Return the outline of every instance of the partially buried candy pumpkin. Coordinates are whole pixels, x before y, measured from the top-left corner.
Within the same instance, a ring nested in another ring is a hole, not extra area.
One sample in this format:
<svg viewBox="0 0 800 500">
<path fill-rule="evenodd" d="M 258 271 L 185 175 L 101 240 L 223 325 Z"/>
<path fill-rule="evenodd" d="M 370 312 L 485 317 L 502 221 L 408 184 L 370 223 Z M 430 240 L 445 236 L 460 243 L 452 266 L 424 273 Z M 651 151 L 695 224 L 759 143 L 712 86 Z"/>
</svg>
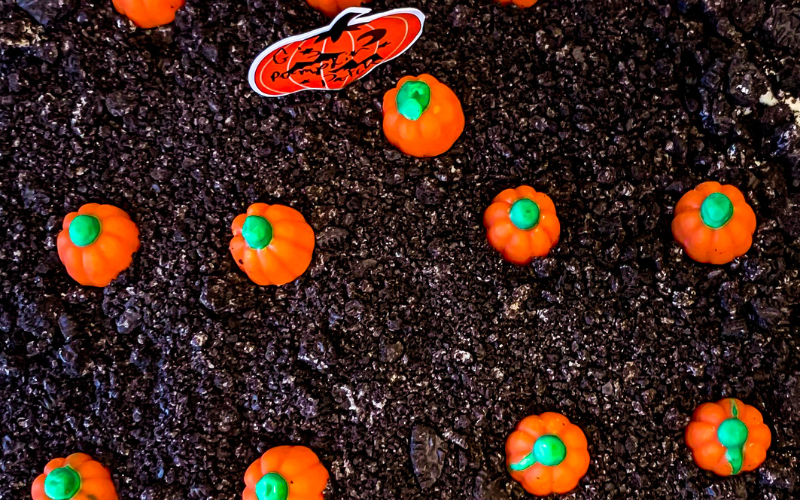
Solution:
<svg viewBox="0 0 800 500">
<path fill-rule="evenodd" d="M 117 500 L 118 496 L 108 470 L 89 456 L 82 453 L 76 453 L 64 458 L 57 458 L 52 460 L 45 466 L 44 473 L 38 476 L 32 485 L 31 492 L 33 500 Z"/>
<path fill-rule="evenodd" d="M 730 185 L 722 185 L 716 182 L 704 182 L 682 196 L 675 208 L 675 216 L 672 223 L 672 230 L 674 237 L 691 259 L 702 263 L 725 264 L 746 253 L 752 244 L 752 236 L 756 228 L 756 219 L 755 214 L 739 189 Z"/>
<path fill-rule="evenodd" d="M 292 281 L 304 273 L 311 261 L 315 243 L 315 239 L 313 230 L 298 211 L 282 205 L 268 205 L 261 202 L 250 205 L 245 215 L 241 214 L 235 218 L 232 224 L 233 237 L 230 243 L 230 250 L 237 264 L 248 276 L 251 280 L 260 285 L 281 285 Z"/>
<path fill-rule="evenodd" d="M 697 407 L 685 432 L 687 446 L 691 449 L 694 461 L 700 468 L 711 471 L 721 476 L 729 476 L 756 469 L 765 459 L 767 451 L 771 443 L 771 432 L 763 422 L 762 415 L 757 409 L 734 398 L 727 398 L 714 403 L 705 403 Z"/>
<path fill-rule="evenodd" d="M 537 3 L 537 0 L 496 0 L 496 2 L 502 5 L 508 5 L 512 3 L 521 8 L 527 8 L 532 6 Z"/>
<path fill-rule="evenodd" d="M 307 0 L 310 7 L 322 12 L 329 17 L 334 17 L 344 10 L 351 7 L 357 7 L 369 1 L 370 0 Z"/>
<path fill-rule="evenodd" d="M 126 16 L 138 26 L 142 28 L 149 29 L 168 24 L 174 21 L 175 17 L 175 12 L 184 5 L 185 0 L 112 0 L 117 11 L 121 14 Z"/>
<path fill-rule="evenodd" d="M 439 155 L 449 150 L 463 131 L 465 122 L 463 111 L 459 99 L 451 89 L 430 75 L 424 74 L 418 77 L 405 76 L 399 81 L 396 87 L 385 94 L 383 105 L 384 114 L 383 129 L 387 139 L 404 153 L 418 157 L 430 157 Z"/>
<path fill-rule="evenodd" d="M 57 244 L 59 256 L 69 275 L 82 285 L 102 287 L 106 286 L 131 264 L 133 253 L 139 249 L 138 229 L 126 212 L 114 206 L 92 203 L 81 206 L 78 212 L 68 213 L 63 222 L 63 230 L 58 234 Z"/>
<path fill-rule="evenodd" d="M 242 495 L 242 500 L 321 500 L 329 479 L 329 473 L 313 451 L 303 446 L 278 446 L 267 451 L 257 460 L 250 465 L 245 474 L 245 481 L 246 487 Z"/>
<path fill-rule="evenodd" d="M 507 261 L 520 265 L 528 264 L 533 258 L 545 256 L 558 241 L 560 233 L 560 225 L 553 202 L 547 195 L 537 192 L 531 187 L 523 185 L 515 189 L 506 189 L 496 196 L 484 215 L 484 225 L 487 230 L 488 241 Z"/>
<path fill-rule="evenodd" d="M 565 493 L 575 488 L 588 469 L 590 461 L 587 441 L 583 431 L 559 413 L 547 412 L 538 415 L 528 416 L 518 424 L 515 431 L 510 434 L 506 442 L 506 465 L 512 477 L 522 485 L 525 490 L 534 495 L 546 496 L 552 493 Z"/>
</svg>

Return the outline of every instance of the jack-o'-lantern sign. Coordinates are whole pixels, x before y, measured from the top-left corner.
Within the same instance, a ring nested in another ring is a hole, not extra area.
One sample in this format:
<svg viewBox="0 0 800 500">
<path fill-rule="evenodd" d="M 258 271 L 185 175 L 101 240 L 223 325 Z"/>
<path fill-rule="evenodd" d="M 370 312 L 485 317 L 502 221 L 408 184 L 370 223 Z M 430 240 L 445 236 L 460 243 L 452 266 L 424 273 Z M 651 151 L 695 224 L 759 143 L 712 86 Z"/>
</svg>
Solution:
<svg viewBox="0 0 800 500">
<path fill-rule="evenodd" d="M 264 96 L 277 97 L 306 90 L 339 90 L 361 78 L 380 65 L 397 57 L 409 48 L 421 35 L 425 17 L 418 9 L 404 8 L 367 16 L 371 9 L 355 7 L 343 11 L 328 26 L 303 34 L 287 38 L 269 47 L 259 55 L 251 65 L 248 79 L 253 90 Z"/>
</svg>

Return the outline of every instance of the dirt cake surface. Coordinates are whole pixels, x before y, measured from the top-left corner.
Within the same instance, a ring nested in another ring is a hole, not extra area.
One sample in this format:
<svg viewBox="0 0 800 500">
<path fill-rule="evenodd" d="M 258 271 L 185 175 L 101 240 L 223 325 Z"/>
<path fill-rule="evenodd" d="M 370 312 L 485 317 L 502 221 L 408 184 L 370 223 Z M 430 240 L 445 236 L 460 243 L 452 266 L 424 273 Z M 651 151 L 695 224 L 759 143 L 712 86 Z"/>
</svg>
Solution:
<svg viewBox="0 0 800 500">
<path fill-rule="evenodd" d="M 800 2 L 796 0 L 678 0 L 569 2 L 544 0 L 531 9 L 503 8 L 488 0 L 375 1 L 372 8 L 417 7 L 428 15 L 423 35 L 410 51 L 342 92 L 306 92 L 279 99 L 260 98 L 247 85 L 248 64 L 270 43 L 327 23 L 301 0 L 189 2 L 170 27 L 136 30 L 105 0 L 4 0 L 0 13 L 0 498 L 23 498 L 49 458 L 83 450 L 110 468 L 122 500 L 238 499 L 246 467 L 269 447 L 281 444 L 310 445 L 331 471 L 332 499 L 522 499 L 525 493 L 504 470 L 504 439 L 524 415 L 560 411 L 585 430 L 592 459 L 588 474 L 566 499 L 798 498 L 800 494 L 800 140 Z M 318 235 L 313 262 L 301 279 L 280 288 L 255 286 L 237 268 L 228 251 L 231 221 L 253 201 L 288 204 L 303 213 Z M 674 205 L 683 193 L 706 179 L 740 186 L 758 219 L 754 245 L 745 256 L 725 266 L 700 265 L 686 258 L 669 231 Z M 466 115 L 466 131 L 447 154 L 428 160 L 404 156 L 386 142 L 380 127 L 382 95 L 404 74 L 432 73 L 459 95 Z M 104 290 L 79 286 L 65 273 L 54 246 L 63 217 L 86 202 L 112 203 L 127 211 L 140 227 L 142 245 L 131 268 Z M 730 395 L 758 407 L 774 434 L 766 463 L 754 472 L 722 480 L 695 467 L 682 436 L 696 405 Z M 522 183 L 550 194 L 562 223 L 561 240 L 548 257 L 523 268 L 506 264 L 487 244 L 481 215 L 497 192 Z"/>
</svg>

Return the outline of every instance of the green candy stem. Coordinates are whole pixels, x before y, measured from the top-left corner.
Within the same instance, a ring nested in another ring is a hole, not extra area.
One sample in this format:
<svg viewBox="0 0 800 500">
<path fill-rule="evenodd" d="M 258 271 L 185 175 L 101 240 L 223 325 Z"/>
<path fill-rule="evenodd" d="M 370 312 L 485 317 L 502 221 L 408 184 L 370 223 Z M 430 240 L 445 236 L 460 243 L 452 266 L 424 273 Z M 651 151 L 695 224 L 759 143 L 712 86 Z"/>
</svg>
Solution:
<svg viewBox="0 0 800 500">
<path fill-rule="evenodd" d="M 397 94 L 396 101 L 399 113 L 408 120 L 414 121 L 418 120 L 430 104 L 431 95 L 430 88 L 427 84 L 421 81 L 407 81 L 400 89 Z"/>
<path fill-rule="evenodd" d="M 704 200 L 701 206 L 700 211 L 701 218 L 706 225 L 711 228 L 717 229 L 725 225 L 732 218 L 734 210 L 733 205 L 728 197 L 721 193 L 712 193 Z"/>
<path fill-rule="evenodd" d="M 272 226 L 264 217 L 258 216 L 248 216 L 245 220 L 242 229 L 242 235 L 249 246 L 254 249 L 260 249 L 266 247 L 271 241 L 273 237 L 273 231 Z"/>
<path fill-rule="evenodd" d="M 517 463 L 513 463 L 509 465 L 509 469 L 513 471 L 521 471 L 526 469 L 532 466 L 536 463 L 536 457 L 533 451 L 532 451 Z"/>
<path fill-rule="evenodd" d="M 522 230 L 528 230 L 538 225 L 540 218 L 540 210 L 538 206 L 534 201 L 525 198 L 517 201 L 512 205 L 509 214 L 511 222 L 518 228 Z"/>
<path fill-rule="evenodd" d="M 74 496 L 81 488 L 81 478 L 77 471 L 68 466 L 55 469 L 48 474 L 45 478 L 44 487 L 45 494 L 52 500 L 68 500 Z"/>
<path fill-rule="evenodd" d="M 537 461 L 547 466 L 554 466 L 560 464 L 566 456 L 566 448 L 562 440 L 556 436 L 552 435 L 544 435 L 537 439 L 534 445 L 533 450 Z"/>
<path fill-rule="evenodd" d="M 733 474 L 738 474 L 741 470 L 743 459 L 743 448 L 748 436 L 748 430 L 745 424 L 735 417 L 723 421 L 718 428 L 717 435 L 720 444 L 726 448 L 726 458 L 731 465 Z"/>
<path fill-rule="evenodd" d="M 542 435 L 535 442 L 532 451 L 520 461 L 509 466 L 510 470 L 517 471 L 524 470 L 538 462 L 546 466 L 555 466 L 560 464 L 565 459 L 567 451 L 566 447 L 561 439 L 554 435 Z"/>
<path fill-rule="evenodd" d="M 257 500 L 286 500 L 289 490 L 287 482 L 280 474 L 272 472 L 262 477 L 256 485 L 255 489 Z"/>
<path fill-rule="evenodd" d="M 726 450 L 726 459 L 731 466 L 731 471 L 732 475 L 740 474 L 743 463 L 743 449 L 738 449 L 732 448 Z"/>
<path fill-rule="evenodd" d="M 101 232 L 101 225 L 99 219 L 91 215 L 78 215 L 70 223 L 68 231 L 70 239 L 74 245 L 81 247 L 88 246 L 95 242 Z"/>
</svg>

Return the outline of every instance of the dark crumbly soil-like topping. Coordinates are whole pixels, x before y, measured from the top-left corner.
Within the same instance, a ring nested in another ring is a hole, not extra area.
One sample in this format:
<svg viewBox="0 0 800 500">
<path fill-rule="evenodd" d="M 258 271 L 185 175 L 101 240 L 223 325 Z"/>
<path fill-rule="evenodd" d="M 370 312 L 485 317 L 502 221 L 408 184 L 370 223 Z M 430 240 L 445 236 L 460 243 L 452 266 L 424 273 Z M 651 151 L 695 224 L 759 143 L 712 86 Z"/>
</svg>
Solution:
<svg viewBox="0 0 800 500">
<path fill-rule="evenodd" d="M 310 445 L 332 472 L 332 498 L 430 498 L 519 499 L 523 492 L 504 471 L 503 442 L 525 415 L 557 410 L 585 429 L 593 459 L 578 498 L 798 498 L 800 408 L 800 320 L 800 127 L 787 104 L 761 105 L 759 92 L 798 97 L 797 0 L 729 2 L 541 1 L 532 9 L 502 8 L 488 0 L 409 1 L 428 15 L 424 34 L 412 50 L 341 93 L 308 92 L 274 100 L 258 97 L 247 87 L 247 66 L 266 45 L 328 22 L 301 1 L 190 1 L 170 26 L 148 31 L 130 28 L 109 3 L 42 0 L 0 4 L 0 388 L 1 492 L 22 499 L 45 462 L 57 454 L 84 450 L 112 469 L 121 499 L 236 499 L 243 488 L 242 473 L 266 448 L 281 444 Z M 239 272 L 228 251 L 231 219 L 255 201 L 284 203 L 302 211 L 321 239 L 308 273 L 283 288 L 257 288 Z M 684 256 L 670 236 L 671 209 L 683 193 L 705 179 L 736 184 L 754 205 L 759 226 L 749 253 L 728 266 L 700 266 Z M 693 466 L 682 433 L 696 404 L 730 395 L 763 407 L 776 441 L 760 471 L 729 481 L 716 480 Z M 382 135 L 380 101 L 401 76 L 429 72 L 455 90 L 468 121 L 463 135 L 448 153 L 430 161 L 406 157 L 391 147 Z M 70 280 L 57 259 L 55 241 L 63 215 L 89 201 L 112 203 L 127 211 L 140 227 L 142 245 L 130 269 L 103 291 L 82 287 Z M 562 239 L 549 256 L 521 269 L 505 263 L 487 244 L 480 217 L 496 193 L 523 183 L 549 194 L 558 208 Z M 384 11 L 390 2 L 376 0 L 372 8 Z"/>
</svg>

